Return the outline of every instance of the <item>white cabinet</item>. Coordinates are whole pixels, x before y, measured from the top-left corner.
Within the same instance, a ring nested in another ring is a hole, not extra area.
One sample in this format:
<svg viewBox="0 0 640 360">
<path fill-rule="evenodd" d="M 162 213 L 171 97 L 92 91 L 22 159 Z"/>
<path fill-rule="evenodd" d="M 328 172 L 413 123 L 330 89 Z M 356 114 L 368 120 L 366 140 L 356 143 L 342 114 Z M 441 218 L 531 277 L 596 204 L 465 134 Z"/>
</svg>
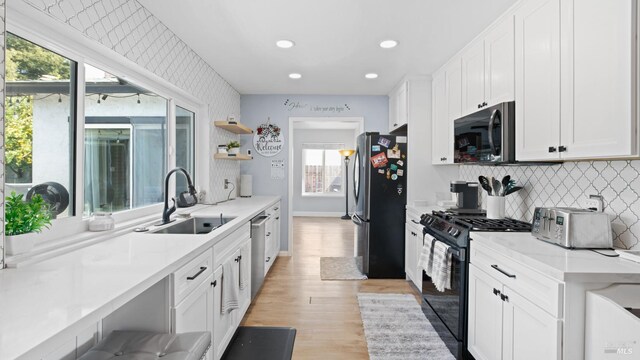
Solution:
<svg viewBox="0 0 640 360">
<path fill-rule="evenodd" d="M 203 331 L 213 332 L 213 323 L 214 319 L 213 312 L 214 304 L 213 300 L 214 290 L 214 275 L 210 274 L 207 278 L 203 279 L 200 285 L 192 292 L 179 304 L 172 309 L 172 316 L 175 327 L 174 329 L 176 333 Z M 207 353 L 207 359 L 212 360 L 212 356 L 213 352 L 211 347 Z"/>
<path fill-rule="evenodd" d="M 561 321 L 543 310 L 492 276 L 488 275 L 471 263 L 469 273 L 469 294 L 468 349 L 477 360 L 545 359 L 552 360 L 561 358 Z"/>
<path fill-rule="evenodd" d="M 422 247 L 422 228 L 414 223 L 408 222 L 405 225 L 405 271 L 407 280 L 411 281 L 420 291 L 422 286 L 422 270 L 418 268 L 418 261 Z"/>
<path fill-rule="evenodd" d="M 266 234 L 265 253 L 265 277 L 268 272 L 275 261 L 279 253 L 280 247 L 280 201 L 266 211 L 266 215 L 270 217 L 266 224 L 265 230 Z"/>
<path fill-rule="evenodd" d="M 453 120 L 461 117 L 462 111 L 462 71 L 461 60 L 458 58 L 449 63 L 442 71 L 434 76 L 432 86 L 432 164 L 436 165 L 445 164 L 453 164 L 454 150 L 454 143 Z"/>
<path fill-rule="evenodd" d="M 635 112 L 636 80 L 635 45 L 637 29 L 634 0 L 624 0 L 613 2 L 605 0 L 528 0 L 516 12 L 516 156 L 519 161 L 558 160 L 620 157 L 637 155 L 637 117 Z"/>
<path fill-rule="evenodd" d="M 389 132 L 396 130 L 402 126 L 408 124 L 409 110 L 408 94 L 409 90 L 409 83 L 405 80 L 396 87 L 389 96 Z"/>
<path fill-rule="evenodd" d="M 514 17 L 510 15 L 504 18 L 491 28 L 484 39 L 484 50 L 485 58 L 484 62 L 485 76 L 485 85 L 484 98 L 486 103 L 490 106 L 500 103 L 515 100 L 514 61 L 515 52 L 514 35 Z"/>
<path fill-rule="evenodd" d="M 514 28 L 513 17 L 507 16 L 488 30 L 485 36 L 477 40 L 468 47 L 462 55 L 462 84 L 463 96 L 462 115 L 467 115 L 477 111 L 481 108 L 494 105 L 502 102 L 514 100 Z"/>
<path fill-rule="evenodd" d="M 561 0 L 561 58 L 563 59 L 561 67 L 561 139 L 559 144 L 565 150 L 561 155 L 563 159 L 600 158 L 605 157 L 623 157 L 637 154 L 636 111 L 636 47 L 637 39 L 636 8 L 637 0 Z"/>
<path fill-rule="evenodd" d="M 477 41 L 468 48 L 462 56 L 462 87 L 463 95 L 462 104 L 463 102 L 462 111 L 463 115 L 469 114 L 475 112 L 482 107 L 486 105 L 485 98 L 485 70 L 484 41 Z"/>
</svg>

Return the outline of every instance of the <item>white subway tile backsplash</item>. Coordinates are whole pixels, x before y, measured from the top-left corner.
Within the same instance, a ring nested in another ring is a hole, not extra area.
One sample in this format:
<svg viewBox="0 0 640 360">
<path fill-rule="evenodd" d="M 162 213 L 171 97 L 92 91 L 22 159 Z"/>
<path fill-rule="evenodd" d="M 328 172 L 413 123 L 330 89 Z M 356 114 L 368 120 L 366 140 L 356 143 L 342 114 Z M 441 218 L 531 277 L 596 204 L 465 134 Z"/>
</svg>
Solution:
<svg viewBox="0 0 640 360">
<path fill-rule="evenodd" d="M 605 204 L 605 212 L 611 215 L 615 246 L 628 249 L 640 249 L 640 160 L 630 161 L 597 161 L 569 162 L 548 166 L 511 166 L 495 167 L 471 165 L 461 166 L 460 173 L 462 179 L 469 181 L 478 181 L 478 175 L 493 176 L 500 179 L 508 174 L 524 189 L 507 197 L 507 216 L 526 221 L 532 221 L 534 206 L 556 206 L 585 207 L 588 195 L 603 195 Z M 481 191 L 481 203 L 486 197 L 486 191 Z"/>
</svg>

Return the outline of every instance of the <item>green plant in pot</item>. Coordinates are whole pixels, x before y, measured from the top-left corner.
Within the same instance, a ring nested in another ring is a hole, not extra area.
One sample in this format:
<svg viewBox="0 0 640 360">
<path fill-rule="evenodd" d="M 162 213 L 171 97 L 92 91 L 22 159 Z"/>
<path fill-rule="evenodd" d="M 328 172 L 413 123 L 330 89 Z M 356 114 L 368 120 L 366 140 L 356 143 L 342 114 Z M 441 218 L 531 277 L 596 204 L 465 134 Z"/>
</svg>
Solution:
<svg viewBox="0 0 640 360">
<path fill-rule="evenodd" d="M 239 154 L 240 148 L 240 143 L 237 141 L 230 141 L 227 145 L 227 150 L 229 154 Z"/>
<path fill-rule="evenodd" d="M 48 205 L 40 195 L 36 194 L 27 201 L 23 200 L 23 194 L 17 194 L 13 192 L 6 198 L 5 205 L 5 219 L 6 251 L 8 255 L 15 255 L 30 251 L 34 244 L 36 235 L 51 224 L 51 213 Z"/>
</svg>

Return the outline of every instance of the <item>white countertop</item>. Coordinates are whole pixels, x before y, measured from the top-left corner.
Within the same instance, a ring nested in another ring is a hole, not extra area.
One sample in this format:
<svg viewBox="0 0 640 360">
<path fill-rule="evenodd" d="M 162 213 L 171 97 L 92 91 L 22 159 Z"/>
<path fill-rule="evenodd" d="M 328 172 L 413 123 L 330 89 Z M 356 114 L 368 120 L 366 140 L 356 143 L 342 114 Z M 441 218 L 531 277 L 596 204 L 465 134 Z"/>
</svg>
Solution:
<svg viewBox="0 0 640 360">
<path fill-rule="evenodd" d="M 589 250 L 570 250 L 538 240 L 529 233 L 479 232 L 473 232 L 470 246 L 474 247 L 474 243 L 479 243 L 492 249 L 561 282 L 603 282 L 622 283 L 627 282 L 640 283 L 640 263 L 634 262 L 617 257 L 613 258 L 606 257 Z M 614 253 L 605 249 L 604 253 Z"/>
<path fill-rule="evenodd" d="M 209 248 L 266 208 L 281 199 L 275 196 L 244 198 L 194 211 L 192 215 L 217 215 L 222 212 L 226 216 L 238 216 L 234 220 L 208 234 L 198 235 L 174 235 L 131 232 L 45 261 L 19 268 L 0 270 L 0 359 L 11 359 L 21 356 L 31 357 L 29 351 L 55 336 L 76 331 L 91 321 L 96 322 L 185 264 L 196 255 Z"/>
</svg>

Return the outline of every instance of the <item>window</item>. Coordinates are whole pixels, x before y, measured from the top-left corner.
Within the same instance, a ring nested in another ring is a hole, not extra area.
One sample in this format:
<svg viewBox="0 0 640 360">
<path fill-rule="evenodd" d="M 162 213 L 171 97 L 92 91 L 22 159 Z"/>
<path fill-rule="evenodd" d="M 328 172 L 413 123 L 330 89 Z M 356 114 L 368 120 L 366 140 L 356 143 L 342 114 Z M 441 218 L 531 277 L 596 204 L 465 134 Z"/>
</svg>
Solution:
<svg viewBox="0 0 640 360">
<path fill-rule="evenodd" d="M 335 195 L 341 196 L 344 194 L 343 187 L 343 167 L 340 155 L 338 149 L 344 148 L 344 144 L 303 144 L 302 157 L 303 178 L 302 195 L 330 196 Z"/>
<path fill-rule="evenodd" d="M 195 113 L 192 112 L 179 106 L 176 106 L 176 166 L 184 168 L 191 176 L 193 181 L 195 174 L 195 145 L 194 140 L 195 134 L 194 130 L 195 122 Z M 183 175 L 176 176 L 176 195 L 183 191 L 187 190 L 187 184 L 186 179 Z"/>
<path fill-rule="evenodd" d="M 145 89 L 130 83 L 125 80 L 89 65 L 85 65 L 85 117 L 84 214 L 88 215 L 96 211 L 106 211 L 113 212 L 145 206 L 163 201 L 164 178 L 166 174 L 167 124 L 167 100 Z"/>
<path fill-rule="evenodd" d="M 6 51 L 5 146 L 5 177 L 7 195 L 13 191 L 25 195 L 26 200 L 35 194 L 41 194 L 49 202 L 53 217 L 66 217 L 75 215 L 74 202 L 74 170 L 76 107 L 76 75 L 77 63 L 8 32 L 6 39 Z"/>
</svg>

